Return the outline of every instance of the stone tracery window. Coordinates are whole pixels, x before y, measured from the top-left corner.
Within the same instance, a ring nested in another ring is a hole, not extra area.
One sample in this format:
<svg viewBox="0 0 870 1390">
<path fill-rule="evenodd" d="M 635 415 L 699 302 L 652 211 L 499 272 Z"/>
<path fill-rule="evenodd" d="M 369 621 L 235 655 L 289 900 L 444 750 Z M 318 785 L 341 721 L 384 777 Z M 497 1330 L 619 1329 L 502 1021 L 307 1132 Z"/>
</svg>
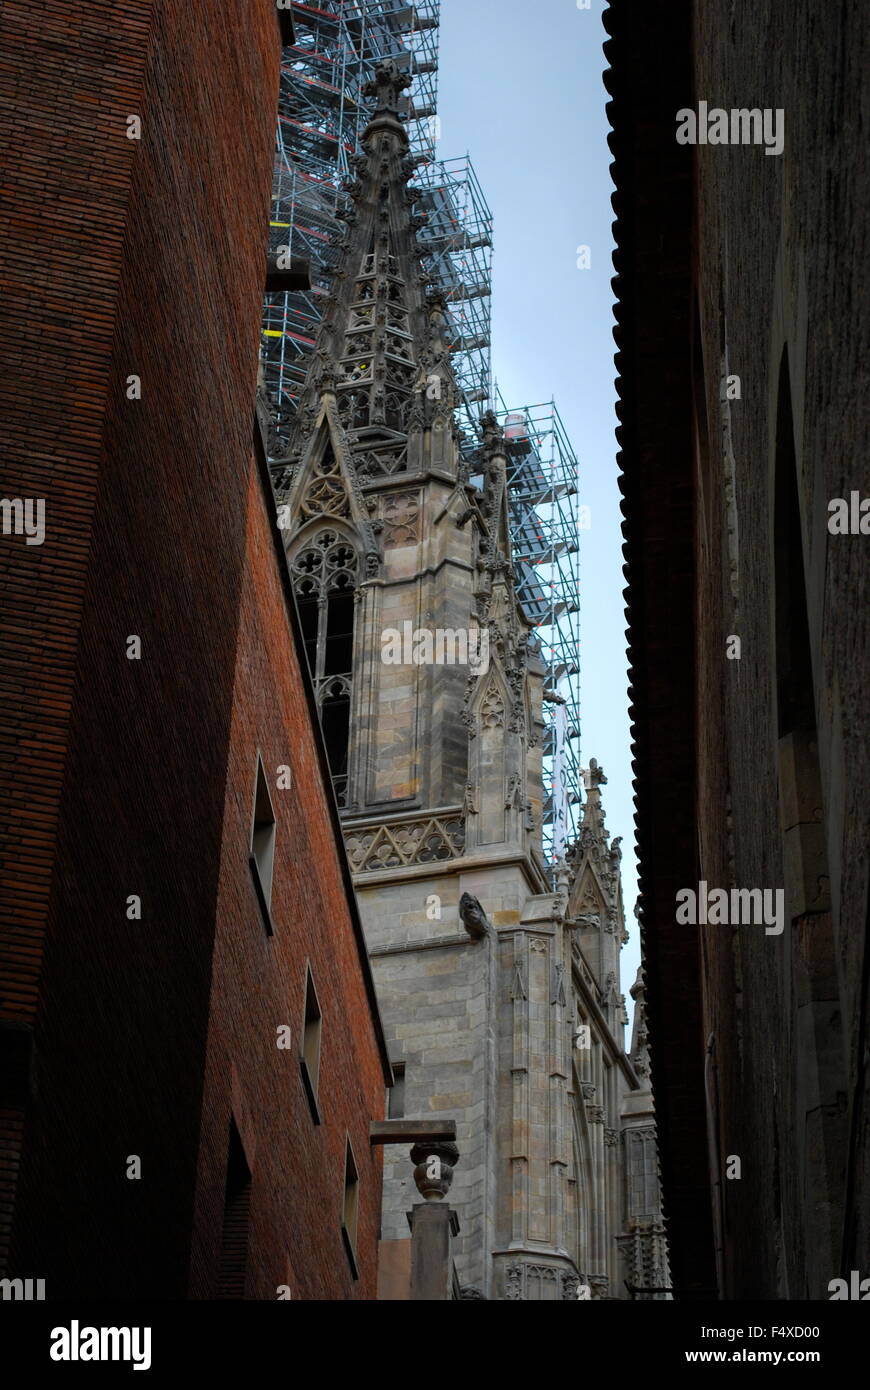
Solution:
<svg viewBox="0 0 870 1390">
<path fill-rule="evenodd" d="M 308 538 L 292 559 L 291 569 L 308 662 L 316 695 L 334 785 L 340 807 L 347 805 L 348 783 L 348 760 L 353 649 L 355 593 L 359 575 L 359 556 L 349 537 L 340 530 L 325 526 Z"/>
<path fill-rule="evenodd" d="M 356 390 L 342 390 L 338 397 L 338 413 L 340 422 L 345 429 L 355 429 L 364 428 L 369 422 L 369 393 L 366 388 Z M 368 376 L 371 380 L 371 371 Z"/>
</svg>

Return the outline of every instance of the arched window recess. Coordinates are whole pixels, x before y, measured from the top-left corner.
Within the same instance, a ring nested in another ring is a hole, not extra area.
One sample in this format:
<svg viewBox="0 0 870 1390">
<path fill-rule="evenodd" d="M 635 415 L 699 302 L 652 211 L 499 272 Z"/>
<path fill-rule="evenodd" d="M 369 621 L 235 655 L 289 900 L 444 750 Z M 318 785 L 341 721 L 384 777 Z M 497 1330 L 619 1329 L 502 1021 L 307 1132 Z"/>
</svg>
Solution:
<svg viewBox="0 0 870 1390">
<path fill-rule="evenodd" d="M 348 763 L 355 604 L 355 591 L 359 581 L 359 553 L 350 536 L 342 528 L 324 525 L 304 537 L 291 561 L 291 570 L 309 669 L 314 687 L 334 786 L 339 806 L 348 804 Z"/>
</svg>

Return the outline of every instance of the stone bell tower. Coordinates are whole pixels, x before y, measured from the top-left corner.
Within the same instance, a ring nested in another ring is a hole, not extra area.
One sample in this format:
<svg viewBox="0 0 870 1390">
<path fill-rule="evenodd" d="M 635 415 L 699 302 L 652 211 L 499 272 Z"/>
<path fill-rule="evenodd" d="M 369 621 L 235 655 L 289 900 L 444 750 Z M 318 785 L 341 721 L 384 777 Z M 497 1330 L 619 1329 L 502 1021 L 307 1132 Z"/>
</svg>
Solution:
<svg viewBox="0 0 870 1390">
<path fill-rule="evenodd" d="M 361 912 L 399 1085 L 391 1097 L 392 1116 L 456 1119 L 459 1157 L 450 1198 L 462 1226 L 453 1248 L 459 1278 L 469 1297 L 574 1298 L 578 1288 L 577 1183 L 573 1175 L 574 1037 L 568 895 L 574 874 L 567 864 L 555 891 L 541 853 L 544 666 L 515 592 L 510 546 L 504 442 L 494 416 L 485 416 L 472 471 L 462 460 L 453 412 L 457 397 L 443 299 L 428 290 L 416 241 L 407 136 L 397 109 L 407 79 L 386 63 L 370 88 L 378 107 L 362 138 L 339 260 L 278 488 L 280 514 Z M 415 1197 L 405 1155 L 386 1161 L 383 1238 L 408 1238 L 407 1212 Z"/>
</svg>

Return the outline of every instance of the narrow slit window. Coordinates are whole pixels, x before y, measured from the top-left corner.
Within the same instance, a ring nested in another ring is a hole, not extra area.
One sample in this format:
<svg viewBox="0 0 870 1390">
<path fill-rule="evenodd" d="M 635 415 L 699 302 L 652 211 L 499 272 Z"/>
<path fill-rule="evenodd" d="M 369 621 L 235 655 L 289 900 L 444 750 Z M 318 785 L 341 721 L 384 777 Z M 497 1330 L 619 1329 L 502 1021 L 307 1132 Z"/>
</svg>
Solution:
<svg viewBox="0 0 870 1390">
<path fill-rule="evenodd" d="M 231 1121 L 226 1180 L 218 1297 L 222 1299 L 239 1300 L 244 1298 L 248 1258 L 251 1193 L 251 1175 L 235 1122 Z"/>
<path fill-rule="evenodd" d="M 310 967 L 306 971 L 305 1009 L 302 1039 L 302 1051 L 301 1062 L 303 1078 L 315 1122 L 320 1123 L 318 1103 L 319 1073 L 321 1050 L 322 1016 Z"/>
<path fill-rule="evenodd" d="M 250 852 L 251 862 L 262 898 L 262 904 L 268 916 L 271 898 L 276 831 L 276 821 L 262 760 L 258 755 Z"/>
<path fill-rule="evenodd" d="M 353 1277 L 358 1278 L 356 1253 L 359 1200 L 359 1175 L 349 1138 L 346 1143 L 346 1152 L 342 1220 L 342 1236 L 351 1266 Z"/>
<path fill-rule="evenodd" d="M 392 1066 L 394 1078 L 394 1086 L 388 1090 L 388 1119 L 400 1119 L 405 1117 L 405 1085 L 406 1063 L 394 1062 Z"/>
</svg>

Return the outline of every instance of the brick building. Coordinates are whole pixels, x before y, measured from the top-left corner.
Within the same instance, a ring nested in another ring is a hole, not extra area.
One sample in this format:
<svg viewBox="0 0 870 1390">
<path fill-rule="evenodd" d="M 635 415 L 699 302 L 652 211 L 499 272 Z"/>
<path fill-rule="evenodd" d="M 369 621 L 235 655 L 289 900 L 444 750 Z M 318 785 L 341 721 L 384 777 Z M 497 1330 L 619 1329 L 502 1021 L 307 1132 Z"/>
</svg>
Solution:
<svg viewBox="0 0 870 1390">
<path fill-rule="evenodd" d="M 2 197 L 4 499 L 44 501 L 44 540 L 17 527 L 15 506 L 5 509 L 0 564 L 3 595 L 0 976 L 0 1251 L 4 1274 L 46 1278 L 47 1296 L 226 1297 L 370 1298 L 375 1294 L 381 1163 L 367 1141 L 369 1121 L 381 1117 L 389 1067 L 310 690 L 296 654 L 295 615 L 254 408 L 281 39 L 272 0 L 124 5 L 114 0 L 32 16 L 32 7 L 12 0 L 4 9 L 0 115 L 8 161 Z"/>
<path fill-rule="evenodd" d="M 801 0 L 794 5 L 703 0 L 651 6 L 615 0 L 606 17 L 616 216 L 617 348 L 644 947 L 652 1069 L 673 1280 L 679 1298 L 828 1298 L 832 1279 L 870 1273 L 868 954 L 868 544 L 859 506 L 869 495 L 866 370 L 868 340 L 866 82 L 870 38 L 864 6 Z M 727 894 L 728 917 L 699 913 L 696 926 L 677 917 L 678 894 L 703 892 Z M 781 893 L 781 916 L 765 925 L 748 894 Z M 845 532 L 835 517 L 854 506 L 857 524 Z"/>
</svg>

